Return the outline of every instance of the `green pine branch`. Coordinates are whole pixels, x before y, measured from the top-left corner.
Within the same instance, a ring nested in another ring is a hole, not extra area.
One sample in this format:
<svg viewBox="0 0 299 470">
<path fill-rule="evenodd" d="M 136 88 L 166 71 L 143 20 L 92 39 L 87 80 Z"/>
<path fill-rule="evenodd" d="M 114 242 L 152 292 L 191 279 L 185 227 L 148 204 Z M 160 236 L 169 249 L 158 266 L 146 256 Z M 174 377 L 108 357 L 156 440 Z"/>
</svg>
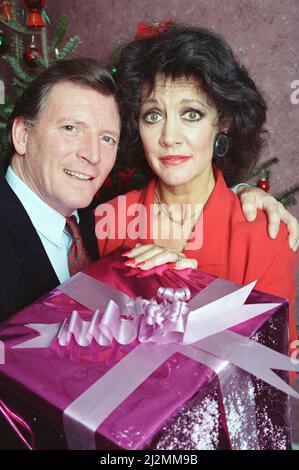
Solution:
<svg viewBox="0 0 299 470">
<path fill-rule="evenodd" d="M 35 34 L 39 34 L 39 31 L 36 31 L 32 29 L 29 29 L 26 25 L 22 25 L 20 22 L 15 19 L 10 20 L 12 21 L 7 21 L 1 17 L 0 18 L 0 22 L 9 28 L 19 33 L 24 34 L 31 34 L 29 35 Z"/>
<path fill-rule="evenodd" d="M 29 74 L 24 71 L 22 67 L 18 62 L 15 57 L 8 55 L 4 58 L 9 64 L 13 70 L 17 78 L 24 82 L 28 84 L 34 79 L 34 75 Z"/>
<path fill-rule="evenodd" d="M 21 16 L 21 9 L 19 5 L 19 0 L 11 0 L 11 4 L 12 8 L 13 18 L 20 22 Z"/>
<path fill-rule="evenodd" d="M 246 181 L 250 180 L 255 177 L 267 171 L 272 166 L 278 163 L 279 161 L 279 159 L 275 157 L 275 158 L 270 159 L 263 163 L 254 167 L 245 177 L 244 180 Z"/>
<path fill-rule="evenodd" d="M 286 206 L 289 205 L 298 203 L 294 195 L 295 194 L 298 192 L 299 192 L 299 184 L 297 184 L 295 185 L 290 187 L 288 190 L 275 194 L 274 197 Z"/>
<path fill-rule="evenodd" d="M 62 60 L 66 58 L 74 51 L 81 41 L 79 36 L 75 36 L 69 39 L 64 48 L 59 52 L 58 56 L 58 60 Z"/>
<path fill-rule="evenodd" d="M 62 16 L 58 21 L 58 25 L 56 31 L 53 41 L 49 49 L 49 51 L 54 50 L 60 46 L 64 39 L 64 37 L 68 28 L 69 22 L 69 18 L 66 16 Z"/>
<path fill-rule="evenodd" d="M 7 154 L 8 150 L 8 145 L 6 129 L 6 123 L 4 122 L 0 122 L 0 153 L 1 157 L 5 156 Z"/>
<path fill-rule="evenodd" d="M 12 81 L 12 86 L 16 87 L 20 90 L 23 91 L 28 85 L 29 84 L 25 83 L 17 78 L 15 76 Z"/>
<path fill-rule="evenodd" d="M 6 120 L 12 111 L 14 104 L 12 98 L 9 96 L 5 96 L 5 104 L 1 105 L 0 106 L 0 118 Z"/>
<path fill-rule="evenodd" d="M 46 69 L 47 67 L 44 57 L 39 57 L 34 55 L 36 63 L 41 67 L 41 68 Z"/>
<path fill-rule="evenodd" d="M 15 57 L 18 63 L 21 63 L 23 56 L 24 50 L 23 39 L 21 35 L 19 33 L 15 32 L 12 36 L 11 46 L 13 51 L 15 55 Z"/>
<path fill-rule="evenodd" d="M 285 206 L 283 207 L 288 207 L 288 206 L 297 204 L 297 200 L 296 200 L 295 196 L 291 196 L 293 195 L 280 199 L 277 199 Z M 274 197 L 276 197 L 275 195 Z"/>
<path fill-rule="evenodd" d="M 118 42 L 114 48 L 112 52 L 112 54 L 108 64 L 107 65 L 108 70 L 113 73 L 114 69 L 116 68 L 119 61 L 119 57 L 122 49 L 124 45 L 120 42 Z"/>
<path fill-rule="evenodd" d="M 42 45 L 42 59 L 39 59 L 38 62 L 43 68 L 47 68 L 49 65 L 49 53 L 48 48 L 47 29 L 43 27 L 41 35 Z"/>
<path fill-rule="evenodd" d="M 12 111 L 13 107 L 11 104 L 11 106 L 5 105 L 0 105 L 0 118 L 4 120 L 6 120 Z"/>
</svg>

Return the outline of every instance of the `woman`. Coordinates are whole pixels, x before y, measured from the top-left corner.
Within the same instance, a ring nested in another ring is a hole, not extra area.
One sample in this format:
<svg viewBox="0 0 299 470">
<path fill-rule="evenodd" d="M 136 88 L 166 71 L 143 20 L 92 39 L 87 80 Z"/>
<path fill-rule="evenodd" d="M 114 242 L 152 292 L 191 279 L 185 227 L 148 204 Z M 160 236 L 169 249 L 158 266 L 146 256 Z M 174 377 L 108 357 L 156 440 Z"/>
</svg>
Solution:
<svg viewBox="0 0 299 470">
<path fill-rule="evenodd" d="M 275 241 L 270 239 L 266 231 L 266 219 L 263 212 L 259 212 L 255 221 L 250 224 L 246 222 L 237 197 L 227 186 L 239 181 L 250 168 L 256 164 L 263 144 L 263 126 L 266 116 L 266 105 L 260 93 L 244 68 L 237 63 L 229 46 L 220 36 L 202 28 L 179 26 L 172 26 L 166 31 L 151 38 L 135 40 L 123 49 L 118 67 L 118 82 L 124 122 L 123 156 L 143 170 L 144 180 L 149 182 L 140 190 L 130 192 L 96 209 L 98 238 L 103 231 L 103 216 L 109 212 L 107 236 L 98 240 L 101 256 L 121 246 L 132 248 L 124 254 L 128 257 L 127 265 L 145 270 L 163 263 L 176 269 L 191 267 L 243 284 L 257 280 L 256 289 L 289 298 L 290 303 L 290 340 L 296 339 L 295 323 L 292 308 L 294 297 L 294 280 L 297 256 L 288 246 L 286 226 L 281 228 Z"/>
</svg>

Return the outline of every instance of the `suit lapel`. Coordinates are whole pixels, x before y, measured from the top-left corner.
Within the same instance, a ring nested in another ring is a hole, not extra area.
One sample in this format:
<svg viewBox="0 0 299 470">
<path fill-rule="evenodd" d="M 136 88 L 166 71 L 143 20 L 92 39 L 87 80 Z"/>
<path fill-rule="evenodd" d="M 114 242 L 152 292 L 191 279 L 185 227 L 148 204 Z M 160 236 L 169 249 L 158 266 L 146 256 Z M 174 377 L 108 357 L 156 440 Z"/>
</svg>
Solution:
<svg viewBox="0 0 299 470">
<path fill-rule="evenodd" d="M 59 281 L 51 264 L 40 239 L 30 220 L 28 215 L 21 203 L 6 181 L 4 180 L 0 186 L 0 214 L 7 237 L 7 244 L 9 248 L 11 258 L 16 268 L 16 274 L 22 277 L 22 283 L 34 284 L 34 290 L 46 292 L 59 284 Z"/>
</svg>

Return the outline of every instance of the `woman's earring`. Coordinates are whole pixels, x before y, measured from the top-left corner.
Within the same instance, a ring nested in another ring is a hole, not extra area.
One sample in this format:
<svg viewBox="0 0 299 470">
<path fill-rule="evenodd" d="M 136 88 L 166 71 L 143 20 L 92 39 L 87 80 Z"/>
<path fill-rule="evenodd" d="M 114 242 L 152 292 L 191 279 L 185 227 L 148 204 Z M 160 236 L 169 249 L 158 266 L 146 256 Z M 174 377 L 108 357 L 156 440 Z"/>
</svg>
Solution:
<svg viewBox="0 0 299 470">
<path fill-rule="evenodd" d="M 227 153 L 229 149 L 229 140 L 228 136 L 224 133 L 220 132 L 222 133 L 217 133 L 215 137 L 214 144 L 213 156 L 216 157 L 220 158 L 224 157 Z"/>
</svg>

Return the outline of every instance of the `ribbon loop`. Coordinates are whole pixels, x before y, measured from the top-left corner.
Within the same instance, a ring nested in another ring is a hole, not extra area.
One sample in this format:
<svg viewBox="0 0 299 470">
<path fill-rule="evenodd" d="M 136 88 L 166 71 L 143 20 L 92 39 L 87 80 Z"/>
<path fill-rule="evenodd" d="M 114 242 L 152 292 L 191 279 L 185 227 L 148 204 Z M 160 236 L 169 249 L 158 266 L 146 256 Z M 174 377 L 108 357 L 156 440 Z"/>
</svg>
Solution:
<svg viewBox="0 0 299 470">
<path fill-rule="evenodd" d="M 189 308 L 185 300 L 188 300 L 191 296 L 189 288 L 177 289 L 160 287 L 157 292 L 157 294 L 148 304 L 145 308 L 144 315 L 141 321 L 138 338 L 140 342 L 151 341 L 162 344 L 177 342 L 180 340 L 184 332 Z M 160 303 L 156 302 L 161 299 Z"/>
<path fill-rule="evenodd" d="M 157 324 L 161 327 L 163 322 L 167 316 L 168 312 L 167 309 L 167 305 L 159 304 L 158 304 L 153 300 L 146 306 L 145 311 L 145 323 L 148 325 L 153 325 Z"/>
<path fill-rule="evenodd" d="M 160 287 L 157 292 L 158 299 L 159 298 L 164 299 L 167 301 L 172 302 L 175 300 L 188 301 L 191 297 L 191 293 L 189 289 L 187 288 L 180 288 L 176 289 L 172 288 L 168 288 Z"/>
</svg>

